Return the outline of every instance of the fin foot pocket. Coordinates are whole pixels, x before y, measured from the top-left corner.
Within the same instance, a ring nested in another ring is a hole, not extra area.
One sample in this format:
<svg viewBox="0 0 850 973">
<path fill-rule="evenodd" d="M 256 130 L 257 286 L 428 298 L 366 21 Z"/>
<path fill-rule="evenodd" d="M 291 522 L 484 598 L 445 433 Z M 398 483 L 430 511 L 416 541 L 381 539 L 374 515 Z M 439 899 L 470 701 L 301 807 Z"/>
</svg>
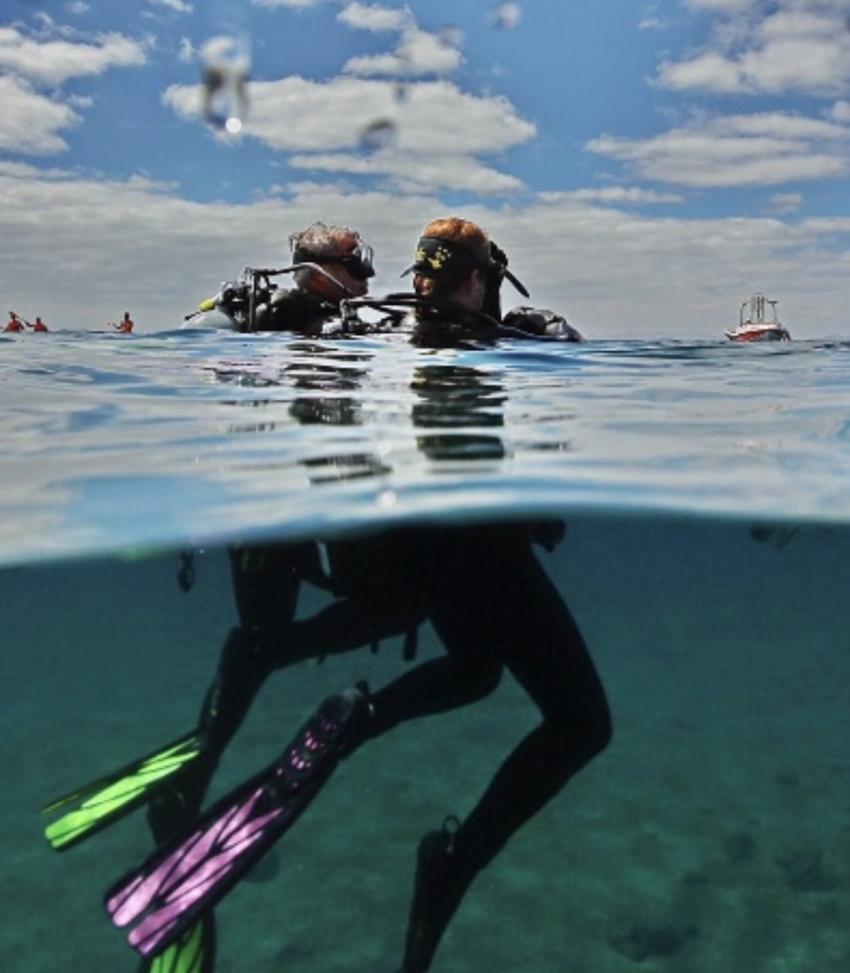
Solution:
<svg viewBox="0 0 850 973">
<path fill-rule="evenodd" d="M 403 966 L 399 973 L 424 973 L 428 970 L 444 933 L 478 870 L 472 861 L 459 853 L 455 846 L 453 834 L 445 824 L 442 830 L 427 833 L 420 842 L 417 855 L 417 866 L 406 940 Z"/>
</svg>

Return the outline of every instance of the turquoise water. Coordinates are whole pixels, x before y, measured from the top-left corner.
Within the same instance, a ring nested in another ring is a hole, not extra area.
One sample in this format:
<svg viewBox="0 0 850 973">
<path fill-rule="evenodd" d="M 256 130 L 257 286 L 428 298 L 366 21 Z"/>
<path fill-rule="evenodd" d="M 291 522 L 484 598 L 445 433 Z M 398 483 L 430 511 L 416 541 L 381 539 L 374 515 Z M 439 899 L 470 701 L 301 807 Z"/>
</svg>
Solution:
<svg viewBox="0 0 850 973">
<path fill-rule="evenodd" d="M 614 742 L 521 831 L 471 889 L 435 960 L 434 973 L 489 970 L 804 973 L 850 965 L 850 638 L 844 616 L 850 584 L 849 488 L 850 345 L 798 341 L 784 348 L 661 342 L 591 342 L 580 347 L 520 345 L 482 352 L 418 351 L 396 338 L 324 342 L 178 332 L 153 336 L 63 335 L 0 340 L 0 383 L 4 420 L 0 595 L 6 625 L 0 662 L 4 717 L 0 969 L 23 973 L 71 968 L 136 971 L 136 958 L 101 913 L 102 891 L 151 847 L 142 811 L 61 856 L 46 847 L 36 809 L 51 798 L 190 728 L 236 616 L 225 548 L 229 542 L 367 532 L 386 523 L 557 516 L 568 526 L 556 551 L 537 555 L 575 615 L 605 684 L 614 717 Z M 219 972 L 395 973 L 403 941 L 416 841 L 447 814 L 467 814 L 506 753 L 537 722 L 536 710 L 511 679 L 492 696 L 463 710 L 400 727 L 354 755 L 268 861 L 219 908 Z M 212 790 L 217 795 L 273 758 L 321 698 L 363 677 L 376 687 L 407 670 L 399 640 L 387 640 L 378 654 L 362 651 L 286 669 L 269 680 L 227 753 Z M 178 583 L 179 553 L 194 549 L 195 585 L 185 593 Z M 328 597 L 306 585 L 298 613 L 308 618 Z M 442 651 L 426 625 L 419 659 Z"/>
</svg>

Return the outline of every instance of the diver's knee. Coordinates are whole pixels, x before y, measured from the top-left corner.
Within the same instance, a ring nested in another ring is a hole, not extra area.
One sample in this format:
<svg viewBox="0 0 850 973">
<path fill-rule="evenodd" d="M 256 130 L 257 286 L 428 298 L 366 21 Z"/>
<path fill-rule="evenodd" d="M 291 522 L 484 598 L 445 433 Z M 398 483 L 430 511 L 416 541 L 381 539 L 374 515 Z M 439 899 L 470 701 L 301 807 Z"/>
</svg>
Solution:
<svg viewBox="0 0 850 973">
<path fill-rule="evenodd" d="M 610 710 L 604 695 L 590 706 L 577 713 L 574 707 L 566 706 L 556 714 L 549 716 L 545 722 L 552 736 L 556 738 L 559 749 L 565 754 L 574 754 L 579 748 L 583 755 L 583 763 L 593 759 L 603 752 L 611 743 L 613 736 L 613 725 Z"/>
<path fill-rule="evenodd" d="M 502 663 L 496 660 L 477 660 L 475 664 L 465 665 L 459 672 L 459 682 L 467 687 L 468 696 L 472 699 L 480 699 L 488 696 L 497 689 L 500 683 L 504 669 Z"/>
</svg>

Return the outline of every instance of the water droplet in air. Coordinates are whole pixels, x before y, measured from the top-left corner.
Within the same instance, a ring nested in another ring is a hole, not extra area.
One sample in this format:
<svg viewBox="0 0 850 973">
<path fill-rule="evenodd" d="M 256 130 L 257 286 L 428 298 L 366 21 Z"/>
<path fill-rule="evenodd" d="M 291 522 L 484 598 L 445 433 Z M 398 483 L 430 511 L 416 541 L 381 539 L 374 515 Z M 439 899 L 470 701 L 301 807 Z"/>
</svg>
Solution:
<svg viewBox="0 0 850 973">
<path fill-rule="evenodd" d="M 231 135 L 237 135 L 242 131 L 249 106 L 247 83 L 250 66 L 250 55 L 247 41 L 237 37 L 223 35 L 212 38 L 205 43 L 201 50 L 203 65 L 203 111 L 206 121 L 215 128 L 222 129 Z"/>
<path fill-rule="evenodd" d="M 369 123 L 361 132 L 359 141 L 361 149 L 372 152 L 390 148 L 395 142 L 398 134 L 397 125 L 391 118 L 380 118 Z"/>
<path fill-rule="evenodd" d="M 497 4 L 491 8 L 489 18 L 491 25 L 497 29 L 503 29 L 507 30 L 517 27 L 522 18 L 523 11 L 520 4 L 512 2 L 506 2 Z"/>
</svg>

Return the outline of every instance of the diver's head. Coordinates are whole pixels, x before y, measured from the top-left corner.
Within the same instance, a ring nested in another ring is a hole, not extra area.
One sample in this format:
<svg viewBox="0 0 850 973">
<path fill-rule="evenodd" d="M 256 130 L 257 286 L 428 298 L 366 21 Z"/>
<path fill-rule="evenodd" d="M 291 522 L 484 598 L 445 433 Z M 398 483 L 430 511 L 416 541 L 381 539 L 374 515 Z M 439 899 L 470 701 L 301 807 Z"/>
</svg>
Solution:
<svg viewBox="0 0 850 973">
<path fill-rule="evenodd" d="M 417 245 L 414 263 L 409 269 L 414 272 L 413 287 L 418 295 L 453 301 L 475 311 L 480 310 L 484 299 L 487 276 L 491 264 L 489 236 L 476 224 L 458 217 L 447 217 L 432 221 L 424 229 Z"/>
<path fill-rule="evenodd" d="M 317 221 L 302 231 L 292 234 L 289 239 L 294 263 L 310 262 L 318 264 L 355 296 L 364 296 L 368 291 L 368 279 L 374 275 L 372 248 L 363 241 L 357 231 L 343 226 L 330 226 Z M 325 300 L 336 303 L 348 295 L 324 276 L 307 267 L 295 272 L 295 281 L 301 289 L 308 291 Z"/>
</svg>

